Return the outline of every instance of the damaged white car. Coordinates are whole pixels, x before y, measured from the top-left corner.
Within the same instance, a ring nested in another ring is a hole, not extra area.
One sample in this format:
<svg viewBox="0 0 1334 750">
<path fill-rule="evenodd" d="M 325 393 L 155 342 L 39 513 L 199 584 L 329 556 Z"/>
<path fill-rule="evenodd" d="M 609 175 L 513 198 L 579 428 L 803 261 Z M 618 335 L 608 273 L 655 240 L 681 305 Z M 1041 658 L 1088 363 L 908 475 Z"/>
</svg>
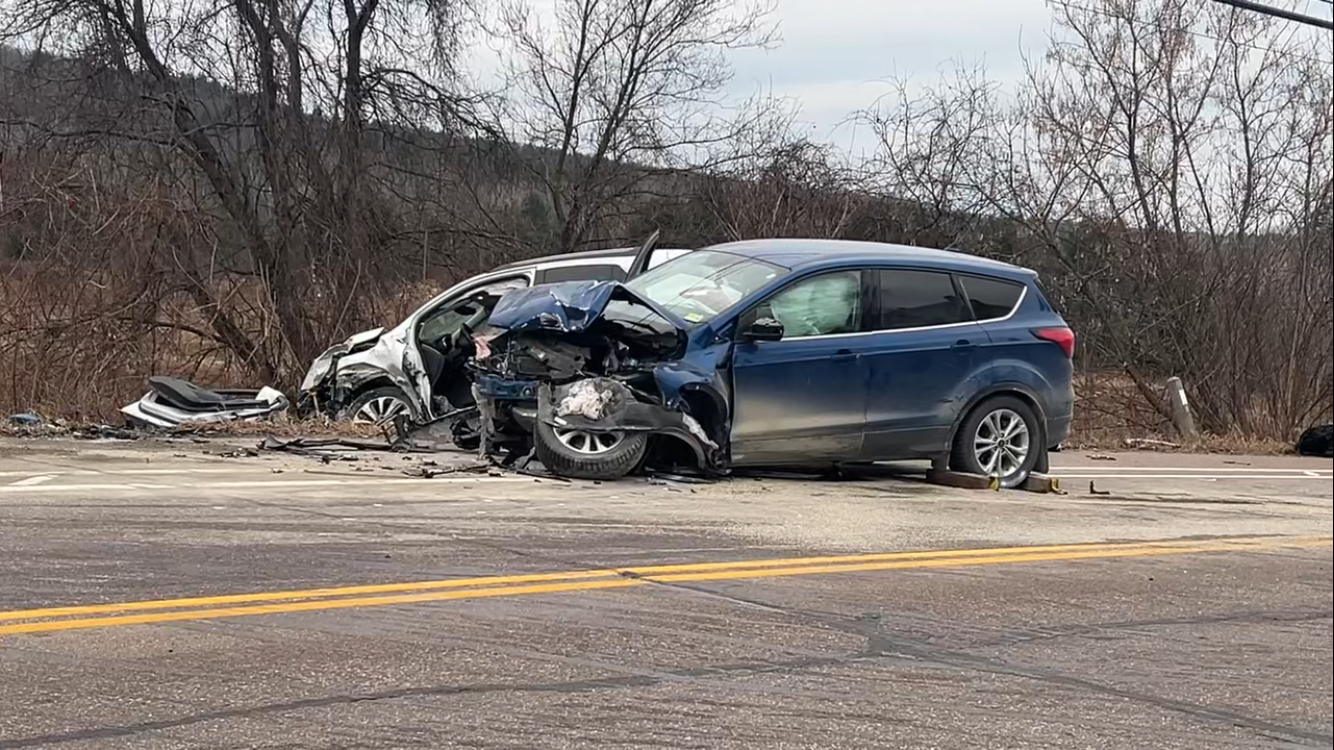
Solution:
<svg viewBox="0 0 1334 750">
<path fill-rule="evenodd" d="M 404 415 L 413 423 L 427 422 L 473 404 L 470 378 L 464 366 L 471 354 L 470 335 L 486 322 L 490 311 L 505 292 L 540 284 L 587 280 L 621 281 L 687 253 L 688 249 L 656 248 L 656 232 L 643 246 L 557 255 L 505 265 L 456 285 L 429 301 L 391 329 L 379 328 L 356 334 L 317 356 L 303 379 L 297 404 L 299 413 L 317 412 L 358 422 L 384 424 Z"/>
</svg>

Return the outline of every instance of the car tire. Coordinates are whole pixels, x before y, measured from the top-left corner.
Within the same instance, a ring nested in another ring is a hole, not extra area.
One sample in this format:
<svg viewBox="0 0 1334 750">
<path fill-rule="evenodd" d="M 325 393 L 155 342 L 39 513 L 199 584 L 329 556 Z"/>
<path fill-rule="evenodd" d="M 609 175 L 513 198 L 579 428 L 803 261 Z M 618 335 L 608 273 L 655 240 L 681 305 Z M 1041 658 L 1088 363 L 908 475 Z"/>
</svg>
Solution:
<svg viewBox="0 0 1334 750">
<path fill-rule="evenodd" d="M 964 473 L 998 477 L 1001 487 L 1012 488 L 1023 484 L 1034 470 L 1039 460 L 1044 440 L 1039 421 L 1032 407 L 1021 399 L 1011 396 L 996 396 L 987 399 L 975 407 L 961 423 L 954 437 L 949 463 L 951 470 Z"/>
<path fill-rule="evenodd" d="M 571 436 L 582 432 L 577 430 L 563 431 L 538 419 L 534 429 L 536 456 L 551 473 L 568 478 L 590 480 L 617 480 L 634 471 L 643 459 L 647 451 L 648 435 L 639 432 L 603 433 L 583 433 L 591 441 L 607 440 L 595 445 L 591 442 L 585 443 L 588 447 L 581 449 L 579 440 Z"/>
<path fill-rule="evenodd" d="M 360 393 L 341 413 L 339 419 L 356 423 L 373 424 L 383 424 L 389 422 L 398 414 L 405 414 L 411 419 L 413 415 L 411 404 L 399 388 L 391 386 L 382 386 Z"/>
</svg>

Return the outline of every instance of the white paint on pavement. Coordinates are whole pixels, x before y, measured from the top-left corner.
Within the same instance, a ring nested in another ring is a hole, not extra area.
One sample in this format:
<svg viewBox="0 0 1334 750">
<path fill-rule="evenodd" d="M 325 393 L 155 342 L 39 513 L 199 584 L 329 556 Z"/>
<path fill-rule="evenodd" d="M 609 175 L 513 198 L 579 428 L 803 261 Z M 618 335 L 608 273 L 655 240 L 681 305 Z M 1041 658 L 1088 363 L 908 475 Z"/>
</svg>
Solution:
<svg viewBox="0 0 1334 750">
<path fill-rule="evenodd" d="M 132 490 L 231 490 L 316 487 L 359 486 L 379 488 L 423 484 L 489 484 L 509 482 L 534 482 L 532 477 L 481 477 L 391 478 L 340 478 L 262 481 L 235 481 L 209 482 L 175 486 L 171 485 L 126 482 L 114 483 L 64 484 L 33 486 L 13 484 L 0 487 L 0 494 L 33 493 L 37 492 L 48 493 Z"/>
<path fill-rule="evenodd" d="M 1250 475 L 1170 474 L 1141 474 L 1107 473 L 1077 473 L 1057 472 L 1049 475 L 1061 479 L 1105 479 L 1150 480 L 1166 479 L 1183 480 L 1209 480 L 1213 481 L 1230 480 L 1319 480 L 1328 481 L 1334 478 L 1330 474 L 1320 475 L 1315 474 L 1307 475 L 1255 474 Z"/>
<path fill-rule="evenodd" d="M 55 474 L 43 474 L 41 475 L 31 476 L 12 483 L 15 486 L 23 486 L 30 487 L 36 485 L 42 484 L 56 478 Z"/>
</svg>

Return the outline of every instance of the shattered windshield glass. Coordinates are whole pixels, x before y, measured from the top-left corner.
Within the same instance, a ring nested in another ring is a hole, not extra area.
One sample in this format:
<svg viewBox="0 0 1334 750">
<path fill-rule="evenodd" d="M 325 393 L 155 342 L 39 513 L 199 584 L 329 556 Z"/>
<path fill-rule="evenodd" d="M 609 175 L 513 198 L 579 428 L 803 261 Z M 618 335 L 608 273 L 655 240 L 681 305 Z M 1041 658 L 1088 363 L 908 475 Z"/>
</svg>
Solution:
<svg viewBox="0 0 1334 750">
<path fill-rule="evenodd" d="M 751 294 L 770 281 L 788 273 L 788 269 L 752 258 L 714 250 L 699 250 L 670 261 L 629 281 L 626 286 L 678 316 L 693 326 L 707 321 Z"/>
</svg>

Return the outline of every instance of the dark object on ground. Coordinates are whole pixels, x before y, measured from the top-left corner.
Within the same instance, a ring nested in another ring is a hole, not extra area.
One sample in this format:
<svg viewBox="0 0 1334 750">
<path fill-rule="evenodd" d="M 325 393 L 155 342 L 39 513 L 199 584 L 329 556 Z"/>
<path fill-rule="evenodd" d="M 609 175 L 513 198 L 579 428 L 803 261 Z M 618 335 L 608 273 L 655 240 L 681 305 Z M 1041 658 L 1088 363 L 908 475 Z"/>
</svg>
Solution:
<svg viewBox="0 0 1334 750">
<path fill-rule="evenodd" d="M 31 426 L 38 426 L 46 423 L 45 419 L 35 412 L 24 412 L 10 415 L 8 420 L 11 425 L 30 427 Z"/>
<path fill-rule="evenodd" d="M 114 427 L 107 425 L 96 425 L 91 427 L 75 430 L 69 434 L 76 439 L 97 440 L 101 439 L 120 440 L 136 440 L 147 436 L 146 433 L 137 430 L 120 427 Z"/>
<path fill-rule="evenodd" d="M 1334 423 L 1309 428 L 1301 434 L 1296 444 L 1296 450 L 1299 455 L 1321 457 L 1334 457 Z"/>
</svg>

